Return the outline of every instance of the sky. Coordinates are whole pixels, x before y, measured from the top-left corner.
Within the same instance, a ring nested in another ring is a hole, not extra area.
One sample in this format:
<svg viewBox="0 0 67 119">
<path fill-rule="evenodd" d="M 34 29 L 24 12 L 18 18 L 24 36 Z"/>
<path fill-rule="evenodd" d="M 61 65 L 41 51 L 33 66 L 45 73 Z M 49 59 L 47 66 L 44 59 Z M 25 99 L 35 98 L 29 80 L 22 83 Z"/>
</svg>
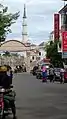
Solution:
<svg viewBox="0 0 67 119">
<path fill-rule="evenodd" d="M 42 42 L 47 42 L 45 41 L 49 40 L 50 32 L 53 31 L 53 27 L 54 23 L 53 18 L 54 13 L 58 13 L 59 10 L 63 7 L 64 3 L 62 0 L 0 0 L 0 4 L 1 3 L 6 6 L 8 6 L 8 11 L 12 13 L 14 13 L 20 11 L 20 15 L 17 21 L 16 22 L 16 23 L 11 26 L 12 32 L 13 33 L 11 33 L 7 36 L 7 40 L 11 40 L 9 39 L 16 40 L 14 39 L 21 41 L 22 41 L 22 26 L 23 18 L 22 20 L 23 14 L 24 4 L 26 4 L 27 19 L 27 23 L 28 27 L 27 28 L 28 34 L 28 38 L 31 43 L 40 44 Z"/>
</svg>

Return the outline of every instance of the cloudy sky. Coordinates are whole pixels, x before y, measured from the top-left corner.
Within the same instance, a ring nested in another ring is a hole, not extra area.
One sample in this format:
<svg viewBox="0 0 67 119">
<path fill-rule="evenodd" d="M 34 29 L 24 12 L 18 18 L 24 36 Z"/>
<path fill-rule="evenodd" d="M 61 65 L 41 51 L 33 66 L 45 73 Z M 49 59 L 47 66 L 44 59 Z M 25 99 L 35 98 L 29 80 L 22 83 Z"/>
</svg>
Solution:
<svg viewBox="0 0 67 119">
<path fill-rule="evenodd" d="M 16 23 L 12 25 L 11 30 L 12 28 L 12 33 L 7 36 L 7 39 L 14 39 L 22 41 L 22 23 L 23 11 L 24 3 L 26 4 L 27 16 L 28 32 L 28 37 L 31 42 L 32 43 L 34 43 L 38 44 L 49 39 L 49 35 L 50 33 L 53 29 L 53 14 L 56 13 L 61 9 L 64 4 L 62 0 L 0 0 L 0 1 L 3 5 L 8 6 L 9 10 L 8 8 L 9 12 L 10 12 L 14 13 L 18 11 L 20 11 L 20 16 L 16 22 Z"/>
</svg>

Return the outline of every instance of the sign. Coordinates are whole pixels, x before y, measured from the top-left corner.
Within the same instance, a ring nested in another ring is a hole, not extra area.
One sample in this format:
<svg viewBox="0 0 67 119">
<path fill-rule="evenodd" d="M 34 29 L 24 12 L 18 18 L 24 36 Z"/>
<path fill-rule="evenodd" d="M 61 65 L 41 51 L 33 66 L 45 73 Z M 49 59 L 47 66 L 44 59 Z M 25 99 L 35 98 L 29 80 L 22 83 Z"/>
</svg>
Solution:
<svg viewBox="0 0 67 119">
<path fill-rule="evenodd" d="M 62 54 L 62 58 L 63 58 L 67 59 L 67 53 L 66 55 L 63 51 Z"/>
<path fill-rule="evenodd" d="M 59 14 L 54 14 L 54 40 L 59 40 Z"/>
<path fill-rule="evenodd" d="M 63 31 L 65 32 L 62 32 L 62 56 L 63 58 L 67 58 L 67 31 Z"/>
<path fill-rule="evenodd" d="M 65 32 L 62 32 L 62 48 L 63 52 L 67 52 L 67 31 L 63 31 Z"/>
</svg>

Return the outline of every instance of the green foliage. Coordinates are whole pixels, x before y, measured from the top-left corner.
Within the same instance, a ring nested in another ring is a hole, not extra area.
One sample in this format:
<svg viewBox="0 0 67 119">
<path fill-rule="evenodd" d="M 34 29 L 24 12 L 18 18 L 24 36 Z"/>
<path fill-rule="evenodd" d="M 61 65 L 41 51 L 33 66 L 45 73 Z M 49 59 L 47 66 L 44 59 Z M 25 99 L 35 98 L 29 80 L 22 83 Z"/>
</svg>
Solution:
<svg viewBox="0 0 67 119">
<path fill-rule="evenodd" d="M 14 56 L 18 57 L 20 55 L 17 53 L 11 53 L 12 56 Z"/>
<path fill-rule="evenodd" d="M 19 16 L 19 12 L 15 13 L 16 14 L 8 13 L 8 7 L 4 7 L 4 6 L 0 4 L 0 42 L 5 41 L 6 35 L 10 32 L 11 33 L 10 25 L 11 26 L 14 22 L 15 24 L 15 22 Z"/>
<path fill-rule="evenodd" d="M 12 56 L 9 54 L 11 53 L 7 51 L 2 55 L 7 57 L 8 56 Z"/>
<path fill-rule="evenodd" d="M 46 52 L 46 57 L 49 58 L 50 58 L 50 62 L 56 67 L 62 67 L 63 66 L 62 55 L 62 54 L 58 52 L 58 50 L 57 46 L 59 42 L 60 41 L 54 41 L 56 42 L 50 41 L 46 44 L 45 48 Z"/>
</svg>

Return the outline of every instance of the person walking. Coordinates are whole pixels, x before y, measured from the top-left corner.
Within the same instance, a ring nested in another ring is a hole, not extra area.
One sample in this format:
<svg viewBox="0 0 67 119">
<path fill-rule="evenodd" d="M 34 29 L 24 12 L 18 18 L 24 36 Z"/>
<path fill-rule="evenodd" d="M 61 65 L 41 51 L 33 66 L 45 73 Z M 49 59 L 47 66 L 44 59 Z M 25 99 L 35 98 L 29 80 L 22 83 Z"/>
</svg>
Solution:
<svg viewBox="0 0 67 119">
<path fill-rule="evenodd" d="M 42 66 L 42 82 L 47 82 L 47 70 L 45 66 Z"/>
<path fill-rule="evenodd" d="M 54 70 L 52 66 L 49 70 L 49 73 L 50 81 L 51 83 L 54 79 Z"/>
</svg>

